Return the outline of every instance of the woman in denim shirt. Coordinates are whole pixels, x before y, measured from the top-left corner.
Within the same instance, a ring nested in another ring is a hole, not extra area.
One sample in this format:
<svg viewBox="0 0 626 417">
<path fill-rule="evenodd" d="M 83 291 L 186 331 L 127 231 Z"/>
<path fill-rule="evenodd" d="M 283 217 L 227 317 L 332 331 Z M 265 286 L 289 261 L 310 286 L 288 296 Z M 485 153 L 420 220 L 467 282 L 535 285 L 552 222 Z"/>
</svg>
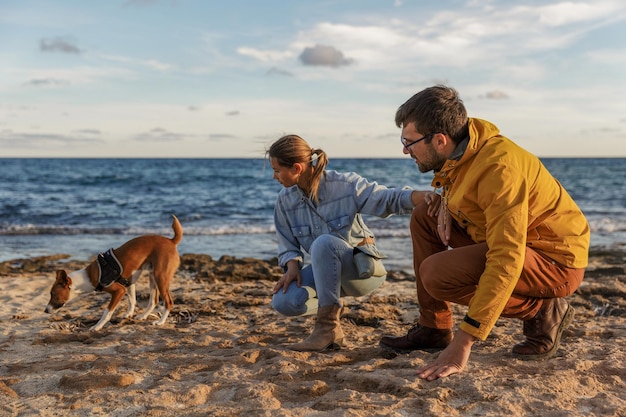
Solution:
<svg viewBox="0 0 626 417">
<path fill-rule="evenodd" d="M 363 221 L 361 213 L 385 218 L 393 214 L 409 214 L 415 205 L 432 193 L 403 188 L 388 188 L 369 181 L 355 173 L 341 173 L 325 169 L 329 159 L 323 150 L 311 148 L 305 140 L 295 135 L 287 135 L 273 143 L 268 152 L 275 179 L 285 187 L 279 193 L 274 212 L 278 243 L 278 262 L 285 272 L 273 289 L 272 307 L 280 313 L 289 316 L 317 314 L 317 320 L 312 334 L 302 342 L 291 346 L 294 351 L 318 351 L 330 348 L 337 349 L 342 343 L 344 337 L 339 320 L 342 306 L 340 296 L 363 296 L 372 292 L 384 282 L 386 274 L 364 278 L 359 278 L 353 259 L 354 247 L 367 248 L 367 252 L 383 257 L 376 248 L 373 235 Z M 311 263 L 303 268 L 304 250 L 310 255 Z"/>
</svg>

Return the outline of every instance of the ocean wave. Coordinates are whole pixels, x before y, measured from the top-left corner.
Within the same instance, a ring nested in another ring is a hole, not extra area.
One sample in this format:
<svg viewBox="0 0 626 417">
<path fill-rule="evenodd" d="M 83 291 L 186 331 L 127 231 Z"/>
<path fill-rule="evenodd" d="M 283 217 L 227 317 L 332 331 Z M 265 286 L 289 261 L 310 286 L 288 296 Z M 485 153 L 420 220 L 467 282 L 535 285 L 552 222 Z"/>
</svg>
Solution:
<svg viewBox="0 0 626 417">
<path fill-rule="evenodd" d="M 133 235 L 156 234 L 165 236 L 169 236 L 173 233 L 171 228 L 148 228 L 132 226 L 133 227 L 92 227 L 60 226 L 46 226 L 24 225 L 22 226 L 12 226 L 0 227 L 0 235 L 11 235 L 15 236 L 20 235 Z M 195 227 L 184 227 L 184 234 L 192 236 L 246 235 L 253 234 L 264 234 L 275 233 L 274 227 L 261 225 L 255 226 L 241 226 Z"/>
<path fill-rule="evenodd" d="M 617 232 L 622 232 L 626 231 L 626 223 L 623 219 L 612 217 L 602 217 L 598 218 L 587 218 L 592 232 L 608 233 Z"/>
<path fill-rule="evenodd" d="M 26 225 L 0 225 L 0 235 L 132 235 L 155 234 L 170 236 L 172 232 L 171 226 L 154 228 L 139 226 L 116 226 L 104 227 L 100 226 L 86 227 L 82 225 L 40 225 L 28 224 Z M 185 235 L 198 236 L 244 235 L 275 234 L 275 227 L 271 224 L 264 222 L 235 222 L 237 223 L 203 226 L 183 226 Z M 606 217 L 588 219 L 592 233 L 605 234 L 620 232 L 626 232 L 626 221 L 620 218 Z M 369 226 L 376 237 L 381 238 L 389 237 L 398 238 L 410 237 L 410 231 L 408 225 L 389 222 L 382 222 Z"/>
</svg>

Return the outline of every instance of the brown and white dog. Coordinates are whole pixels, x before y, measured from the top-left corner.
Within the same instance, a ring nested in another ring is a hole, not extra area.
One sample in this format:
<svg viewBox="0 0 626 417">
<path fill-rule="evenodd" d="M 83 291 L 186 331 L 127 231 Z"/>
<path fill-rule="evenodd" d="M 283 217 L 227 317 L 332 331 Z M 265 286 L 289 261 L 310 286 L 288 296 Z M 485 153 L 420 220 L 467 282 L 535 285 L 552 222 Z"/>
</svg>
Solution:
<svg viewBox="0 0 626 417">
<path fill-rule="evenodd" d="M 101 265 L 97 259 L 90 263 L 86 268 L 68 273 L 64 270 L 57 270 L 56 279 L 50 291 L 51 297 L 45 309 L 45 313 L 52 313 L 65 305 L 68 301 L 76 296 L 83 295 L 98 289 L 111 294 L 111 299 L 101 318 L 90 330 L 99 331 L 110 319 L 125 293 L 128 285 L 129 307 L 123 318 L 129 318 L 133 316 L 136 305 L 136 293 L 135 284 L 144 269 L 150 271 L 150 297 L 145 312 L 138 317 L 139 321 L 146 319 L 156 306 L 160 294 L 163 300 L 163 304 L 160 319 L 152 324 L 159 325 L 164 324 L 171 310 L 173 303 L 169 289 L 171 281 L 180 264 L 180 259 L 177 248 L 183 237 L 183 229 L 178 219 L 174 215 L 172 226 L 174 235 L 171 239 L 157 235 L 144 235 L 132 239 L 116 249 L 112 249 L 108 258 L 117 261 L 116 267 L 122 270 L 119 278 L 103 288 L 101 281 Z"/>
</svg>

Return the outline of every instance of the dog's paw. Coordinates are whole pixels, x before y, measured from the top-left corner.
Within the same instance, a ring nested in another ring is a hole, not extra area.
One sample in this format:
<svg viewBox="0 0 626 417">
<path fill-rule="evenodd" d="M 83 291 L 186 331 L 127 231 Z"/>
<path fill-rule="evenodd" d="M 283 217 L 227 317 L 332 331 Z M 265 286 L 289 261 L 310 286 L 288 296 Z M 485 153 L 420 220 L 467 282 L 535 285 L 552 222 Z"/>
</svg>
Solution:
<svg viewBox="0 0 626 417">
<path fill-rule="evenodd" d="M 165 313 L 167 314 L 163 314 L 159 320 L 155 321 L 152 322 L 152 325 L 159 326 L 165 324 L 169 315 L 169 312 Z"/>
<path fill-rule="evenodd" d="M 146 320 L 149 316 L 153 315 L 152 316 L 156 315 L 154 313 L 150 313 L 146 314 L 145 313 L 136 317 L 137 322 L 138 321 L 141 321 Z"/>
</svg>

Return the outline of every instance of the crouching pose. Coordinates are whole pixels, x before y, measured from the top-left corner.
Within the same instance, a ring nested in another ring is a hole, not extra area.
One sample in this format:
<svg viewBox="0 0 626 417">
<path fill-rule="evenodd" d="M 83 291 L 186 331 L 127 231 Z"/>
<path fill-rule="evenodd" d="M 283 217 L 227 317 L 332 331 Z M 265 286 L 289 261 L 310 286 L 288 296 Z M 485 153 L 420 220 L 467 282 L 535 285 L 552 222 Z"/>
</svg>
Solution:
<svg viewBox="0 0 626 417">
<path fill-rule="evenodd" d="M 563 331 L 572 322 L 574 311 L 565 298 L 573 293 L 581 283 L 588 260 L 590 229 L 584 215 L 562 185 L 553 177 L 538 158 L 500 134 L 499 128 L 487 121 L 468 117 L 465 107 L 456 90 L 446 86 L 433 86 L 415 94 L 396 111 L 396 125 L 402 129 L 403 152 L 413 158 L 422 173 L 434 171 L 433 186 L 441 190 L 441 207 L 436 218 L 431 215 L 431 205 L 419 204 L 414 211 L 410 225 L 413 242 L 414 262 L 420 318 L 404 336 L 381 338 L 381 348 L 398 352 L 417 350 L 443 350 L 436 359 L 416 371 L 421 378 L 433 380 L 462 372 L 467 364 L 474 341 L 486 339 L 500 316 L 522 320 L 525 340 L 512 347 L 512 354 L 521 359 L 546 359 L 556 354 Z M 450 302 L 468 306 L 465 316 L 453 335 L 453 316 Z"/>
<path fill-rule="evenodd" d="M 355 173 L 341 173 L 325 169 L 329 159 L 323 150 L 311 148 L 305 140 L 295 135 L 287 135 L 273 143 L 268 152 L 275 179 L 285 187 L 279 193 L 274 213 L 278 245 L 278 263 L 286 271 L 273 288 L 272 308 L 287 316 L 317 315 L 314 330 L 304 341 L 291 346 L 294 351 L 317 351 L 339 347 L 342 343 L 344 335 L 340 325 L 341 296 L 363 296 L 371 293 L 385 281 L 386 273 L 380 260 L 382 256 L 376 247 L 373 235 L 362 219 L 361 213 L 385 218 L 393 214 L 410 213 L 416 204 L 423 202 L 430 193 L 404 188 L 388 188 L 369 181 Z M 310 264 L 303 267 L 304 250 L 310 255 Z M 370 267 L 359 268 L 359 260 Z"/>
</svg>

